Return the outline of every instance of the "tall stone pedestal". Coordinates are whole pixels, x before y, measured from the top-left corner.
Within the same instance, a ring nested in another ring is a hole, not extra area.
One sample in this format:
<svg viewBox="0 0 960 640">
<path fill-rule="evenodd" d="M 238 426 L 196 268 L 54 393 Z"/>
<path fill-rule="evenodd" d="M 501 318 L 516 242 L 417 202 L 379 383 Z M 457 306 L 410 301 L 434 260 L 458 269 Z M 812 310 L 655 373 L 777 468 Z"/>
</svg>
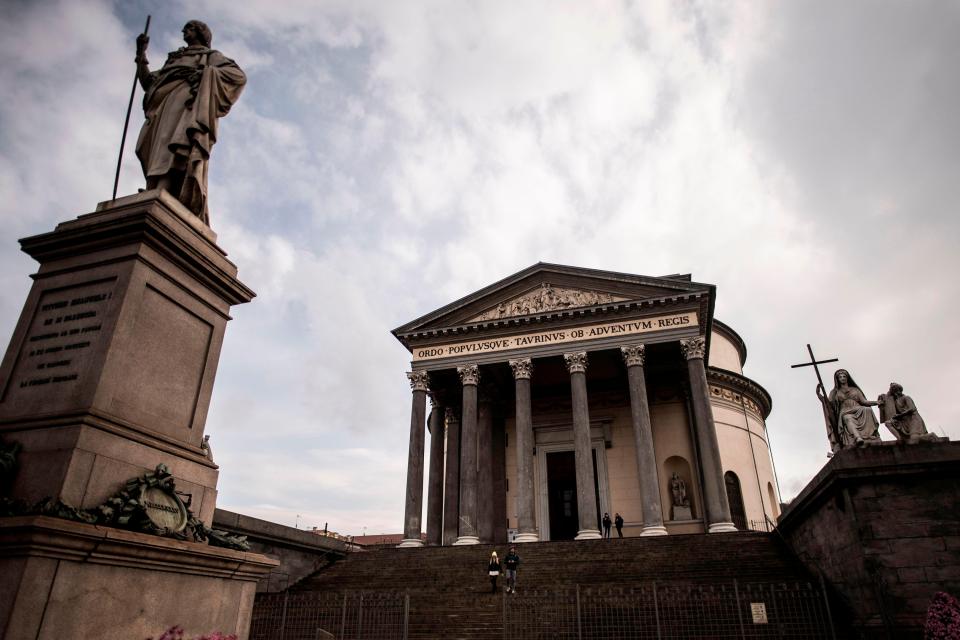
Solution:
<svg viewBox="0 0 960 640">
<path fill-rule="evenodd" d="M 41 264 L 0 368 L 0 439 L 23 446 L 11 488 L 12 497 L 32 503 L 49 496 L 80 508 L 95 508 L 132 478 L 154 470 L 159 463 L 166 464 L 194 514 L 207 526 L 211 525 L 216 499 L 217 467 L 201 447 L 206 417 L 230 306 L 250 301 L 255 294 L 236 278 L 237 269 L 216 244 L 216 235 L 166 192 L 151 191 L 101 204 L 97 211 L 58 225 L 52 232 L 21 240 L 22 249 Z M 36 629 L 48 629 L 47 617 L 56 616 L 57 637 L 114 637 L 97 633 L 87 636 L 80 631 L 102 611 L 125 611 L 156 623 L 177 624 L 176 610 L 198 622 L 216 584 L 239 580 L 237 594 L 254 585 L 239 568 L 246 564 L 270 567 L 268 559 L 254 555 L 242 560 L 235 552 L 46 519 L 19 522 L 16 535 L 9 534 L 12 519 L 5 519 L 0 544 L 4 580 L 0 592 L 0 619 L 8 620 L 5 638 L 26 637 L 20 623 L 35 614 L 44 618 Z M 74 628 L 66 623 L 72 617 L 50 606 L 75 602 Z M 98 584 L 105 598 L 100 607 L 92 606 Z M 218 575 L 215 581 L 194 580 L 186 575 Z M 119 545 L 104 542 L 128 535 L 133 537 Z M 161 597 L 150 584 L 170 587 Z M 220 625 L 225 609 L 209 619 Z M 52 591 L 40 593 L 36 584 L 47 584 Z M 49 598 L 38 610 L 36 597 Z M 59 558 L 60 564 L 32 559 Z M 31 637 L 55 637 L 46 632 Z"/>
<path fill-rule="evenodd" d="M 20 240 L 23 249 L 41 264 L 0 369 L 0 436 L 23 445 L 12 496 L 31 502 L 50 496 L 82 508 L 94 507 L 115 492 L 126 479 L 151 471 L 162 461 L 171 469 L 179 490 L 191 495 L 193 512 L 208 526 L 212 520 L 216 494 L 217 468 L 200 447 L 230 305 L 248 302 L 255 294 L 236 279 L 237 268 L 215 244 L 215 234 L 165 191 L 148 191 L 103 205 L 95 212 L 58 225 L 53 232 Z"/>
<path fill-rule="evenodd" d="M 926 609 L 937 590 L 960 595 L 960 442 L 922 442 L 914 444 L 891 442 L 859 449 L 846 449 L 837 453 L 789 505 L 779 519 L 778 528 L 805 565 L 814 572 L 822 574 L 828 584 L 848 605 L 857 631 L 867 638 L 921 638 Z"/>
</svg>

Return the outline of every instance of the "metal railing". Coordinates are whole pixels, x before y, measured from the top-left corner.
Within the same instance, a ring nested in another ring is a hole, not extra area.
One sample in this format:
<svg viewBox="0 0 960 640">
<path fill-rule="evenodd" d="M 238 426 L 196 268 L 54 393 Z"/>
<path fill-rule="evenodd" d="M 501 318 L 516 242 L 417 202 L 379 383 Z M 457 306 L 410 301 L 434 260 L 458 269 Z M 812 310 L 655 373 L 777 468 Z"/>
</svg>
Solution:
<svg viewBox="0 0 960 640">
<path fill-rule="evenodd" d="M 502 594 L 502 637 L 506 640 L 652 640 L 788 638 L 793 639 L 836 639 L 830 609 L 822 584 L 803 582 L 728 582 L 657 581 L 618 586 L 578 585 L 562 589 Z M 405 640 L 409 638 L 410 596 L 402 592 L 289 593 L 257 595 L 251 622 L 250 640 Z M 418 612 L 419 622 L 431 622 L 432 606 Z M 473 622 L 467 610 L 458 622 L 469 627 Z"/>
<path fill-rule="evenodd" d="M 257 594 L 254 604 L 249 639 L 254 640 L 408 640 L 409 595 L 397 592 L 295 593 L 285 592 L 273 594 Z"/>
<path fill-rule="evenodd" d="M 504 595 L 504 640 L 662 640 L 702 638 L 718 639 L 763 638 L 835 638 L 828 602 L 819 586 L 811 583 L 739 583 L 735 581 L 714 583 L 653 582 L 629 586 L 580 586 L 565 592 L 532 592 Z"/>
<path fill-rule="evenodd" d="M 764 520 L 750 520 L 748 528 L 751 531 L 772 533 L 774 530 L 776 525 L 766 517 Z"/>
</svg>

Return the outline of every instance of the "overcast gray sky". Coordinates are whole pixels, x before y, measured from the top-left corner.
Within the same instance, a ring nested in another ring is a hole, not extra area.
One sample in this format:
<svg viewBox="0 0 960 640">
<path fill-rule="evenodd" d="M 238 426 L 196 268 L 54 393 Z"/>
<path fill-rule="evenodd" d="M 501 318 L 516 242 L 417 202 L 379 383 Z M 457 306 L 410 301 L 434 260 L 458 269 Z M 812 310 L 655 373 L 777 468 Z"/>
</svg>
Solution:
<svg viewBox="0 0 960 640">
<path fill-rule="evenodd" d="M 960 438 L 958 339 L 960 203 L 960 2 L 543 2 L 194 0 L 157 3 L 84 0 L 7 2 L 0 9 L 0 335 L 10 336 L 37 265 L 18 250 L 17 238 L 50 231 L 57 222 L 88 212 L 110 195 L 123 115 L 133 76 L 134 38 L 152 11 L 150 58 L 155 69 L 179 43 L 179 30 L 188 18 L 205 19 L 214 31 L 213 46 L 236 60 L 250 76 L 245 94 L 222 124 L 211 163 L 211 226 L 257 298 L 232 312 L 207 426 L 221 471 L 219 506 L 276 521 L 352 533 L 401 531 L 409 418 L 408 354 L 389 330 L 539 260 L 650 275 L 685 272 L 718 286 L 716 316 L 736 329 L 749 345 L 745 373 L 771 391 L 774 409 L 767 422 L 784 499 L 796 494 L 826 460 L 827 446 L 812 371 L 788 368 L 805 359 L 808 341 L 822 357 L 837 356 L 871 398 L 897 379 L 915 400 L 930 430 Z M 143 115 L 135 110 L 119 192 L 133 193 L 143 182 L 132 148 Z"/>
</svg>

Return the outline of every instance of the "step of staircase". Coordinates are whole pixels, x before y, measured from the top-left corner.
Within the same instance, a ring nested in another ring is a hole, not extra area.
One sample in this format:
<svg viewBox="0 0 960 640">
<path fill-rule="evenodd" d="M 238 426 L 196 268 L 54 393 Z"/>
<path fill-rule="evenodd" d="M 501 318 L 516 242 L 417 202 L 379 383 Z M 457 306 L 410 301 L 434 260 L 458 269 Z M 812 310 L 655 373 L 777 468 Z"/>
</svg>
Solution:
<svg viewBox="0 0 960 640">
<path fill-rule="evenodd" d="M 705 584 L 786 581 L 805 581 L 811 578 L 776 535 L 757 531 L 719 534 L 697 534 L 603 540 L 527 543 L 516 546 L 521 559 L 517 589 L 522 593 L 558 593 L 604 585 L 617 586 L 678 582 Z M 387 549 L 354 553 L 295 584 L 290 593 L 401 592 L 409 595 L 408 639 L 431 639 L 495 640 L 503 638 L 503 597 L 504 578 L 500 578 L 498 594 L 492 594 L 486 565 L 494 548 L 503 560 L 510 546 L 485 544 L 473 546 Z"/>
</svg>

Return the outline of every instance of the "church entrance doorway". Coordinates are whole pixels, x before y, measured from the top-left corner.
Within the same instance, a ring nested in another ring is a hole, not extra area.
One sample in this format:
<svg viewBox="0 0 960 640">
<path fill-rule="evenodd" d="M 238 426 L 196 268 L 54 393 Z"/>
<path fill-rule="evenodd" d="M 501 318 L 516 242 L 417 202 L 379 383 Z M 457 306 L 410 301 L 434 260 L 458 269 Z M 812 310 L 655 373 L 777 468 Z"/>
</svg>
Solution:
<svg viewBox="0 0 960 640">
<path fill-rule="evenodd" d="M 574 540 L 579 529 L 579 518 L 577 501 L 576 468 L 574 450 L 550 452 L 546 454 L 547 484 L 550 540 Z M 592 450 L 594 488 L 597 507 L 596 517 L 599 529 L 600 515 L 600 495 L 597 468 L 596 451 Z"/>
</svg>

